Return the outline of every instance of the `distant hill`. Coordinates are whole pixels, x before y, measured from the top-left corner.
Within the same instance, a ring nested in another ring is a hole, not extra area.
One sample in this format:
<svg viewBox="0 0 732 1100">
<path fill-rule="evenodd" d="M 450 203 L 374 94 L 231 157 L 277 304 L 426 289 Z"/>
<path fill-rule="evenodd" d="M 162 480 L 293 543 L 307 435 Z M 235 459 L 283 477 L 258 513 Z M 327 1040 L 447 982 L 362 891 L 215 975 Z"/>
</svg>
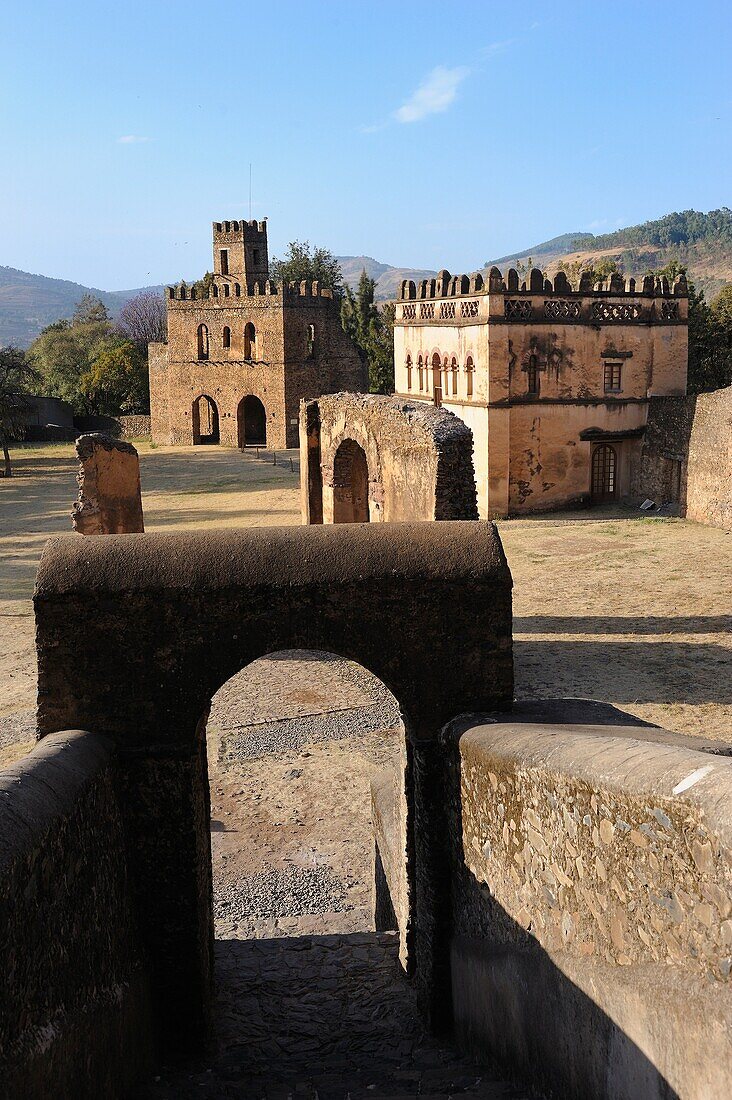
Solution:
<svg viewBox="0 0 732 1100">
<path fill-rule="evenodd" d="M 376 281 L 376 297 L 381 300 L 385 300 L 397 297 L 402 280 L 409 279 L 416 281 L 433 277 L 438 273 L 434 270 L 422 269 L 398 268 L 387 265 L 367 256 L 337 256 L 345 282 L 355 290 L 363 270 Z"/>
<path fill-rule="evenodd" d="M 560 262 L 571 263 L 607 258 L 615 260 L 627 275 L 641 276 L 648 270 L 664 267 L 674 259 L 688 267 L 692 281 L 710 301 L 726 282 L 732 282 L 732 209 L 722 208 L 705 214 L 691 210 L 667 215 L 662 218 L 602 235 L 587 233 L 565 234 L 521 251 L 485 263 L 487 268 L 495 264 L 502 269 L 520 263 L 526 265 L 530 257 L 553 278 Z"/>
<path fill-rule="evenodd" d="M 674 259 L 688 266 L 693 282 L 710 300 L 726 282 L 732 282 L 732 210 L 723 208 L 709 213 L 685 211 L 607 234 L 566 233 L 518 252 L 486 262 L 486 269 L 494 264 L 504 270 L 519 263 L 526 265 L 530 257 L 552 277 L 561 261 L 571 263 L 606 257 L 616 260 L 627 275 L 643 275 L 648 269 L 662 267 Z M 79 299 L 87 292 L 101 299 L 115 318 L 127 300 L 142 291 L 163 291 L 163 285 L 120 291 L 103 291 L 72 282 L 32 274 L 9 267 L 0 267 L 0 346 L 13 343 L 26 348 L 44 327 L 60 318 L 70 318 Z M 393 267 L 368 256 L 339 256 L 338 260 L 346 283 L 355 289 L 363 269 L 376 281 L 377 299 L 384 300 L 397 297 L 401 280 L 431 278 L 437 273 L 432 270 Z"/>
<path fill-rule="evenodd" d="M 9 267 L 0 267 L 0 347 L 11 344 L 26 348 L 45 327 L 62 318 L 71 318 L 77 303 L 85 293 L 100 298 L 113 318 L 118 316 L 126 301 L 144 291 L 163 292 L 164 284 L 121 291 L 106 291 L 69 281 L 33 274 Z M 401 280 L 407 278 L 418 280 L 435 276 L 435 271 L 396 268 L 381 263 L 370 257 L 338 257 L 346 283 L 356 289 L 363 268 L 377 283 L 376 297 L 384 300 L 397 296 Z"/>
<path fill-rule="evenodd" d="M 44 327 L 62 318 L 71 318 L 76 305 L 84 294 L 91 294 L 100 299 L 107 307 L 112 317 L 117 317 L 127 300 L 137 294 L 139 290 L 108 292 L 68 281 L 32 274 L 8 267 L 0 267 L 0 346 L 11 344 L 26 348 Z M 140 289 L 163 291 L 161 286 Z"/>
</svg>

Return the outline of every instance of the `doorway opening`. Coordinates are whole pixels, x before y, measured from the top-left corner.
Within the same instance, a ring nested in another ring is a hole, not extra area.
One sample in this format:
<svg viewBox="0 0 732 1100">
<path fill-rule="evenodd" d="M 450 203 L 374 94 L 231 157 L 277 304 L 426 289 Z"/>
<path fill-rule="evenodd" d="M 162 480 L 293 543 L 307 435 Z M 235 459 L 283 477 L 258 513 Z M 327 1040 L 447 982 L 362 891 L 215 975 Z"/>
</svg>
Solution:
<svg viewBox="0 0 732 1100">
<path fill-rule="evenodd" d="M 364 451 L 353 439 L 346 439 L 339 446 L 335 455 L 333 467 L 333 523 L 369 522 L 368 484 L 369 480 L 367 459 Z"/>
<path fill-rule="evenodd" d="M 266 410 L 261 400 L 253 395 L 248 395 L 240 401 L 237 412 L 238 432 L 238 441 L 240 449 L 249 446 L 266 446 Z"/>
<path fill-rule="evenodd" d="M 215 445 L 220 443 L 219 420 L 219 413 L 215 402 L 207 395 L 201 395 L 194 401 L 192 409 L 192 429 L 194 445 Z"/>
<path fill-rule="evenodd" d="M 591 495 L 593 502 L 613 501 L 616 497 L 617 485 L 617 453 L 614 447 L 607 444 L 600 444 L 594 448 L 592 456 Z"/>
</svg>

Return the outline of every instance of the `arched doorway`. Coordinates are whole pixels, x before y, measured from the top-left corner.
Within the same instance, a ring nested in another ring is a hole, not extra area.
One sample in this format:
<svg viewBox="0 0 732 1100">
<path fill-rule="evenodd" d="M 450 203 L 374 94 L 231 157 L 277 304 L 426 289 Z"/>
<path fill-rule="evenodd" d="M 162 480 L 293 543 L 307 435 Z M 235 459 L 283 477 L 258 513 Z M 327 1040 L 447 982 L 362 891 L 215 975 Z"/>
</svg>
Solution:
<svg viewBox="0 0 732 1100">
<path fill-rule="evenodd" d="M 336 452 L 333 469 L 333 523 L 358 523 L 369 522 L 368 483 L 368 466 L 365 452 L 353 439 L 347 439 L 342 442 Z"/>
<path fill-rule="evenodd" d="M 261 400 L 253 395 L 248 395 L 240 401 L 237 412 L 238 432 L 238 441 L 240 449 L 246 446 L 266 446 L 266 410 Z"/>
<path fill-rule="evenodd" d="M 598 502 L 614 500 L 616 496 L 617 480 L 617 454 L 615 449 L 607 444 L 601 444 L 595 447 L 592 456 L 591 495 L 593 501 Z"/>
<path fill-rule="evenodd" d="M 219 444 L 220 440 L 218 408 L 212 398 L 207 395 L 201 395 L 194 401 L 192 409 L 192 432 L 194 445 Z"/>
</svg>

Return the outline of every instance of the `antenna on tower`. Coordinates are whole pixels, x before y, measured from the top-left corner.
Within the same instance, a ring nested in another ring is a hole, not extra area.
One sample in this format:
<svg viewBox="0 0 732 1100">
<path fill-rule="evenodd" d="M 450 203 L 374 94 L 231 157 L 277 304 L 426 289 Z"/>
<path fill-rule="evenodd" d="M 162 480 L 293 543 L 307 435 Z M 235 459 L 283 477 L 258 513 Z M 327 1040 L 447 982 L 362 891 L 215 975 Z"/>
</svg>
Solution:
<svg viewBox="0 0 732 1100">
<path fill-rule="evenodd" d="M 250 161 L 249 170 L 249 219 L 251 222 L 252 216 L 252 165 Z"/>
</svg>

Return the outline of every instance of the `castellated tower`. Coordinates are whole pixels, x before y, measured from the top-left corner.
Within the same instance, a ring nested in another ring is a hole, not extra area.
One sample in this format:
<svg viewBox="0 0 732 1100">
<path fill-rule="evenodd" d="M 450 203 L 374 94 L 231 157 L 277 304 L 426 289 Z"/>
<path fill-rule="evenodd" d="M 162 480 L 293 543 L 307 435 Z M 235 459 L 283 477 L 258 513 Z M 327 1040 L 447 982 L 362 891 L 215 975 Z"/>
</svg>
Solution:
<svg viewBox="0 0 732 1100">
<path fill-rule="evenodd" d="M 260 446 L 277 449 L 298 447 L 299 401 L 342 390 L 363 391 L 367 388 L 367 372 L 355 346 L 342 330 L 338 301 L 331 290 L 309 282 L 282 284 L 270 280 L 266 222 L 233 220 L 213 223 L 213 277 L 204 291 L 182 285 L 167 289 L 168 338 L 166 344 L 150 344 L 149 357 L 152 430 L 154 442 L 164 445 L 218 444 L 233 447 Z"/>
<path fill-rule="evenodd" d="M 219 275 L 237 277 L 249 286 L 254 279 L 267 278 L 269 273 L 266 219 L 260 222 L 235 221 L 213 222 L 213 244 L 214 274 Z"/>
</svg>

